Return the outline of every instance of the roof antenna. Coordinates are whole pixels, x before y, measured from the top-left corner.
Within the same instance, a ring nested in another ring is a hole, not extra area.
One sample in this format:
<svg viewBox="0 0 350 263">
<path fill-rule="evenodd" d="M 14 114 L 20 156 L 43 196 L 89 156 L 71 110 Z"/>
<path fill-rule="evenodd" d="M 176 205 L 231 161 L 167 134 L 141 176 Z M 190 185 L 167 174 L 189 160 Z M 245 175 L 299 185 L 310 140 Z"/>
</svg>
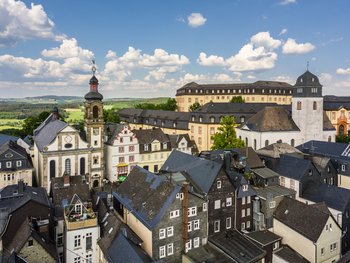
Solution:
<svg viewBox="0 0 350 263">
<path fill-rule="evenodd" d="M 307 70 L 308 72 L 309 70 L 309 61 L 307 61 L 307 66 L 306 64 Z"/>
<path fill-rule="evenodd" d="M 95 76 L 96 68 L 95 64 L 95 60 L 93 59 L 92 59 L 92 69 L 91 67 L 93 74 L 93 76 Z"/>
</svg>

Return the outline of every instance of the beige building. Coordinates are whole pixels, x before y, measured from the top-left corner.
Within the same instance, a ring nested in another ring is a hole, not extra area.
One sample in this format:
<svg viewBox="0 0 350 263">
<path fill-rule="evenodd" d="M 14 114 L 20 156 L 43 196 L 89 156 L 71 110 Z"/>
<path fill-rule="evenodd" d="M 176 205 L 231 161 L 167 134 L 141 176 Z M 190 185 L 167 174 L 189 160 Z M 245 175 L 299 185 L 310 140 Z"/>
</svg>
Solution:
<svg viewBox="0 0 350 263">
<path fill-rule="evenodd" d="M 270 81 L 259 81 L 252 83 L 221 84 L 198 84 L 194 82 L 189 83 L 177 90 L 176 99 L 178 107 L 178 111 L 184 112 L 188 112 L 191 105 L 197 102 L 202 105 L 203 105 L 209 102 L 229 102 L 234 96 L 242 96 L 246 102 L 259 103 L 266 103 L 289 104 L 291 103 L 292 86 L 289 84 L 284 82 Z"/>
<path fill-rule="evenodd" d="M 279 205 L 274 214 L 273 227 L 273 232 L 278 235 L 282 236 L 282 243 L 288 245 L 304 257 L 304 258 L 313 263 L 330 262 L 328 263 L 335 262 L 341 257 L 341 240 L 342 232 L 338 224 L 333 217 L 325 204 L 322 203 L 313 205 L 308 205 L 290 198 L 285 198 Z"/>
</svg>

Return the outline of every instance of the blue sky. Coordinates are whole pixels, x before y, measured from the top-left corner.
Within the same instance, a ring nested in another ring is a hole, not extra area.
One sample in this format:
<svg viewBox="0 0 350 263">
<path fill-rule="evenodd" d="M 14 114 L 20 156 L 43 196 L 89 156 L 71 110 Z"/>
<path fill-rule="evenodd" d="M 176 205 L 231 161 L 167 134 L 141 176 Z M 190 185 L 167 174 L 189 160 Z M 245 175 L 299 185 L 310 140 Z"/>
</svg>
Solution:
<svg viewBox="0 0 350 263">
<path fill-rule="evenodd" d="M 91 59 L 95 59 L 97 64 L 97 76 L 100 81 L 100 89 L 105 97 L 139 97 L 174 96 L 177 89 L 188 82 L 193 81 L 200 83 L 220 83 L 253 82 L 259 80 L 279 80 L 294 84 L 297 76 L 304 72 L 308 60 L 310 71 L 319 76 L 324 87 L 323 94 L 350 95 L 350 50 L 349 19 L 350 2 L 346 0 L 194 0 L 166 1 L 162 0 L 136 1 L 88 1 L 84 0 L 36 1 L 28 1 L 0 0 L 0 97 L 21 97 L 53 94 L 58 95 L 84 95 L 88 89 L 88 82 L 91 75 Z"/>
</svg>

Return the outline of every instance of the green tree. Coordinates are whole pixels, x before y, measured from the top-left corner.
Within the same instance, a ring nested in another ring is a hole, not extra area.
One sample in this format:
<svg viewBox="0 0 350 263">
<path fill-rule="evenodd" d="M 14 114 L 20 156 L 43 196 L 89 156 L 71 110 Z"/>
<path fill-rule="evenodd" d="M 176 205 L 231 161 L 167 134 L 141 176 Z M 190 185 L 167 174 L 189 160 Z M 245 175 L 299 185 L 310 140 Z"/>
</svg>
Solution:
<svg viewBox="0 0 350 263">
<path fill-rule="evenodd" d="M 189 111 L 192 112 L 196 110 L 201 107 L 200 103 L 198 102 L 193 103 L 191 106 L 190 104 Z"/>
<path fill-rule="evenodd" d="M 118 112 L 117 114 L 117 110 L 112 108 L 113 109 L 104 109 L 104 121 L 109 123 L 120 123 L 120 118 Z"/>
<path fill-rule="evenodd" d="M 34 116 L 30 116 L 26 118 L 23 122 L 22 129 L 21 133 L 25 136 L 28 135 L 33 135 L 33 131 L 50 115 L 50 112 L 46 111 L 44 111 L 39 114 L 40 115 Z M 65 121 L 64 120 L 63 116 L 59 115 L 59 119 L 63 121 Z"/>
<path fill-rule="evenodd" d="M 245 147 L 245 146 L 244 142 L 240 139 L 236 137 L 235 124 L 235 122 L 234 117 L 226 116 L 224 117 L 223 117 L 220 123 L 221 126 L 218 128 L 218 132 L 213 135 L 212 138 L 214 141 L 212 148 L 213 150 L 222 149 L 237 148 L 241 148 Z"/>
<path fill-rule="evenodd" d="M 232 103 L 245 103 L 245 101 L 243 97 L 241 96 L 233 96 L 229 102 Z"/>
<path fill-rule="evenodd" d="M 135 108 L 140 109 L 160 110 L 173 111 L 175 111 L 177 108 L 176 99 L 170 98 L 169 97 L 165 103 L 156 104 L 152 103 L 143 103 L 137 104 L 136 103 Z"/>
</svg>

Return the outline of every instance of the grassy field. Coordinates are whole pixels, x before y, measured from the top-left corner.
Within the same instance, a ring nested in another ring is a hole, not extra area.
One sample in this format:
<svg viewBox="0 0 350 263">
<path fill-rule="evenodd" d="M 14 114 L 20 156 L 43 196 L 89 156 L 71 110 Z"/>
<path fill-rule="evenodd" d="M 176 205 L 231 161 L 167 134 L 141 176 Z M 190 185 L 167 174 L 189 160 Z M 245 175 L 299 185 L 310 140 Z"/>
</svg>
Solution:
<svg viewBox="0 0 350 263">
<path fill-rule="evenodd" d="M 6 129 L 20 129 L 22 128 L 22 124 L 23 120 L 13 119 L 0 119 L 0 131 Z"/>
</svg>

